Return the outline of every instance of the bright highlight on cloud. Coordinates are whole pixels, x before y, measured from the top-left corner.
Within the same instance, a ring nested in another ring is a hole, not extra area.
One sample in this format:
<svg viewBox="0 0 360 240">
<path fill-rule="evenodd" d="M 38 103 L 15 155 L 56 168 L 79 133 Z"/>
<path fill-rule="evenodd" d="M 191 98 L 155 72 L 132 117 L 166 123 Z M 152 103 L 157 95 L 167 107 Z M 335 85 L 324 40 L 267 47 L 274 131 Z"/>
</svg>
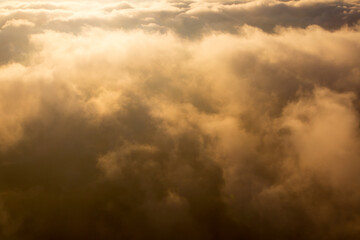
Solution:
<svg viewBox="0 0 360 240">
<path fill-rule="evenodd" d="M 360 1 L 268 1 L 254 0 L 250 1 L 36 1 L 0 1 L 0 239 L 358 239 L 360 235 L 360 132 L 359 128 L 360 100 Z"/>
</svg>

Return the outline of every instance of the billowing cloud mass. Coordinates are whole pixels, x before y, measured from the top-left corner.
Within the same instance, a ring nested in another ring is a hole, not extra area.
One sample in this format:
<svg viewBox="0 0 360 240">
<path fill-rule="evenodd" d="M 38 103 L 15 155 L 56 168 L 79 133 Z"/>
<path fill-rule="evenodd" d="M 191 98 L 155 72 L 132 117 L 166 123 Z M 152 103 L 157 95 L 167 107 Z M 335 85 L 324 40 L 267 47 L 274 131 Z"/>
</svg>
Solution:
<svg viewBox="0 0 360 240">
<path fill-rule="evenodd" d="M 360 2 L 355 0 L 334 1 L 330 0 L 170 1 L 0 1 L 0 239 L 279 239 L 360 239 Z"/>
</svg>

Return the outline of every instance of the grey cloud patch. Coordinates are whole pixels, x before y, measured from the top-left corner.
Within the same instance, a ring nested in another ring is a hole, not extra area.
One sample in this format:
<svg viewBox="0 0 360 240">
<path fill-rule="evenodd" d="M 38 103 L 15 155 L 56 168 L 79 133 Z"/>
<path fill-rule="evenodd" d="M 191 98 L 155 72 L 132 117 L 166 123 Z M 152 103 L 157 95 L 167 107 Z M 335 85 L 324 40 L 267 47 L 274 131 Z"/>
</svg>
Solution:
<svg viewBox="0 0 360 240">
<path fill-rule="evenodd" d="M 17 62 L 26 60 L 29 51 L 31 46 L 28 37 L 31 32 L 30 26 L 24 25 L 6 25 L 7 21 L 0 30 L 0 50 L 1 54 L 0 59 L 0 65 L 5 64 L 11 62 Z"/>
</svg>

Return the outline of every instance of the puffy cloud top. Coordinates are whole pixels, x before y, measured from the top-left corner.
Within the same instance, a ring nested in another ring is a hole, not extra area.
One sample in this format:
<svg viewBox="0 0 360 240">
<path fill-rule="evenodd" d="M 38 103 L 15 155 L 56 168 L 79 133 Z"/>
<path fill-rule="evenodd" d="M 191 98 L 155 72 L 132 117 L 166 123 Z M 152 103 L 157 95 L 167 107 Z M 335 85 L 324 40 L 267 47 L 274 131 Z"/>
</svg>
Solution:
<svg viewBox="0 0 360 240">
<path fill-rule="evenodd" d="M 313 1 L 256 0 L 244 1 L 0 1 L 0 239 L 358 239 L 360 235 L 360 176 L 360 133 L 359 128 L 360 100 L 360 1 Z"/>
</svg>

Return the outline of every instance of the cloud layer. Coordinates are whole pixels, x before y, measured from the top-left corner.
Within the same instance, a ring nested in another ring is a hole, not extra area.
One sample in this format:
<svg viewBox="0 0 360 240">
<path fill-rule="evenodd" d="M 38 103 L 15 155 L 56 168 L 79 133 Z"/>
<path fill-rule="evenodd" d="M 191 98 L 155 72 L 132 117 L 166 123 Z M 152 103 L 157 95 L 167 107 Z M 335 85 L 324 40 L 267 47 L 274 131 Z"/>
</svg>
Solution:
<svg viewBox="0 0 360 240">
<path fill-rule="evenodd" d="M 5 239 L 280 239 L 357 239 L 360 235 L 359 179 L 360 163 L 359 99 L 360 93 L 360 34 L 359 30 L 360 6 L 359 1 L 221 1 L 74 2 L 52 1 L 0 2 L 0 238 Z"/>
</svg>

